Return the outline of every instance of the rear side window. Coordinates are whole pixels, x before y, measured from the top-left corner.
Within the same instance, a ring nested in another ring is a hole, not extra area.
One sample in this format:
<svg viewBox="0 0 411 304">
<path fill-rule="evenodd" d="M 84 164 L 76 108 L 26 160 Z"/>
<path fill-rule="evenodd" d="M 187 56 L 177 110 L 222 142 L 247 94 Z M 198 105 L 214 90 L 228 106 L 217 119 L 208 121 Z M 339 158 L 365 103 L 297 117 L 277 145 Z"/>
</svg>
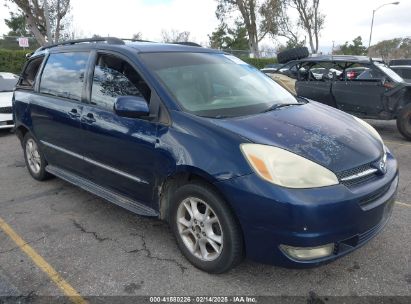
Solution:
<svg viewBox="0 0 411 304">
<path fill-rule="evenodd" d="M 116 98 L 120 96 L 137 96 L 144 97 L 148 103 L 150 99 L 151 92 L 148 86 L 133 67 L 127 62 L 115 56 L 102 54 L 98 58 L 94 72 L 91 99 L 91 103 L 108 109 L 112 109 Z"/>
<path fill-rule="evenodd" d="M 40 85 L 40 92 L 46 94 L 71 99 L 79 102 L 81 99 L 82 92 L 87 61 L 89 56 L 89 52 L 74 52 L 72 53 L 65 53 L 51 54 L 48 59 L 42 74 Z"/>
</svg>

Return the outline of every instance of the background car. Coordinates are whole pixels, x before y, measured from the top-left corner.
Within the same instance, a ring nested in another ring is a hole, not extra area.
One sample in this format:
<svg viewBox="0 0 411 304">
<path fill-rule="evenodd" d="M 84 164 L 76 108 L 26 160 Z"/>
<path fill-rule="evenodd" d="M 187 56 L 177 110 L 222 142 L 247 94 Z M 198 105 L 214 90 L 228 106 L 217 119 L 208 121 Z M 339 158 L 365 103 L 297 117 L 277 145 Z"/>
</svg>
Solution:
<svg viewBox="0 0 411 304">
<path fill-rule="evenodd" d="M 400 65 L 396 66 L 390 66 L 390 68 L 396 72 L 399 75 L 407 82 L 411 83 L 411 65 Z"/>
<path fill-rule="evenodd" d="M 406 65 L 411 65 L 411 59 L 393 59 L 389 61 L 388 65 L 391 67 L 391 66 Z"/>
<path fill-rule="evenodd" d="M 295 84 L 296 80 L 292 78 L 282 74 L 270 73 L 266 73 L 267 75 L 284 88 L 292 94 L 294 95 L 298 95 L 297 94 L 295 90 Z"/>
<path fill-rule="evenodd" d="M 270 64 L 266 65 L 263 69 L 261 69 L 262 72 L 267 73 L 272 73 L 276 71 L 282 66 L 284 65 L 282 64 L 279 63 L 275 64 Z"/>
<path fill-rule="evenodd" d="M 330 55 L 310 57 L 290 61 L 274 73 L 285 75 L 296 80 L 295 87 L 297 95 L 314 100 L 339 109 L 361 118 L 388 120 L 397 120 L 397 128 L 404 137 L 411 140 L 411 85 L 381 60 L 361 56 Z"/>
<path fill-rule="evenodd" d="M 0 72 L 0 129 L 5 129 L 14 127 L 12 115 L 12 101 L 13 91 L 19 77 L 11 73 Z"/>
</svg>

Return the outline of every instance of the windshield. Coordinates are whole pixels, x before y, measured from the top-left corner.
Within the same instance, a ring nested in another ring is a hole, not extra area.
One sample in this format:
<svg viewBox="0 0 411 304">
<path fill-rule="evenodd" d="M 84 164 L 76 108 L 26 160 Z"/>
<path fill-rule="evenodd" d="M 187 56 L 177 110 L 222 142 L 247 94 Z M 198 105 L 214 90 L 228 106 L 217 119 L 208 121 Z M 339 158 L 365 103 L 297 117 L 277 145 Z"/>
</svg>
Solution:
<svg viewBox="0 0 411 304">
<path fill-rule="evenodd" d="M 384 64 L 383 63 L 375 62 L 375 65 L 382 71 L 387 75 L 393 80 L 396 82 L 404 82 L 403 78 L 400 76 L 390 68 Z"/>
<path fill-rule="evenodd" d="M 16 84 L 18 80 L 18 78 L 16 75 L 7 73 L 8 74 L 4 73 L 3 75 L 0 75 L 0 92 L 9 92 L 13 91 Z"/>
<path fill-rule="evenodd" d="M 147 53 L 141 54 L 142 61 L 149 67 L 185 111 L 201 116 L 214 117 L 230 117 L 248 115 L 263 112 L 277 104 L 299 103 L 292 95 L 260 71 L 233 56 L 229 55 L 210 53 L 182 53 Z"/>
</svg>

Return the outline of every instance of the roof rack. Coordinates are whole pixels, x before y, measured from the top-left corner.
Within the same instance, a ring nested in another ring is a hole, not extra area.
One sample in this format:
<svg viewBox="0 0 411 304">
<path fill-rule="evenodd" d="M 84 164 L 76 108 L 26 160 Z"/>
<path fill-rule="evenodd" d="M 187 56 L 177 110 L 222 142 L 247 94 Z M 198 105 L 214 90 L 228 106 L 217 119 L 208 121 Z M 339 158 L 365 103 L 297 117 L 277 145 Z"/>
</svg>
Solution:
<svg viewBox="0 0 411 304">
<path fill-rule="evenodd" d="M 72 45 L 80 43 L 84 43 L 89 42 L 89 43 L 102 42 L 106 42 L 109 44 L 125 45 L 124 39 L 120 39 L 115 37 L 96 37 L 98 38 L 94 38 L 78 39 L 65 41 L 53 44 L 51 44 L 43 46 L 36 50 L 36 52 L 55 47 L 59 46 L 68 45 Z"/>
<path fill-rule="evenodd" d="M 48 49 L 59 46 L 79 44 L 82 43 L 90 43 L 105 42 L 109 44 L 118 45 L 124 45 L 125 41 L 140 42 L 148 42 L 155 43 L 152 41 L 136 39 L 125 39 L 114 37 L 95 37 L 97 38 L 92 38 L 80 39 L 70 40 L 52 44 L 49 44 L 41 47 L 37 49 L 34 53 L 47 49 Z M 202 47 L 202 46 L 196 43 L 192 42 L 174 42 L 173 44 L 187 45 L 188 46 Z M 29 53 L 26 57 L 30 57 L 33 53 Z"/>
<path fill-rule="evenodd" d="M 173 44 L 176 44 L 189 46 L 202 47 L 200 44 L 193 42 L 188 42 L 190 41 L 184 42 L 184 41 L 182 42 L 173 42 Z"/>
</svg>

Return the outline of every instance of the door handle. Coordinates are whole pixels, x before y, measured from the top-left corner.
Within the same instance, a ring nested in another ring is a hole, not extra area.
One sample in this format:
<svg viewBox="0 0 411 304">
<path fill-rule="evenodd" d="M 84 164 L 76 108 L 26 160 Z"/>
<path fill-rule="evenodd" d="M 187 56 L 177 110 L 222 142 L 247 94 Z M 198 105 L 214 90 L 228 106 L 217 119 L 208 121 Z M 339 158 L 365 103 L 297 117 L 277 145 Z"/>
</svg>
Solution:
<svg viewBox="0 0 411 304">
<path fill-rule="evenodd" d="M 68 113 L 69 116 L 73 118 L 77 118 L 80 117 L 80 114 L 76 108 L 72 108 L 74 109 L 71 109 Z"/>
<path fill-rule="evenodd" d="M 89 113 L 83 117 L 83 121 L 90 124 L 95 122 L 97 120 L 93 117 L 95 116 L 91 113 Z"/>
</svg>

